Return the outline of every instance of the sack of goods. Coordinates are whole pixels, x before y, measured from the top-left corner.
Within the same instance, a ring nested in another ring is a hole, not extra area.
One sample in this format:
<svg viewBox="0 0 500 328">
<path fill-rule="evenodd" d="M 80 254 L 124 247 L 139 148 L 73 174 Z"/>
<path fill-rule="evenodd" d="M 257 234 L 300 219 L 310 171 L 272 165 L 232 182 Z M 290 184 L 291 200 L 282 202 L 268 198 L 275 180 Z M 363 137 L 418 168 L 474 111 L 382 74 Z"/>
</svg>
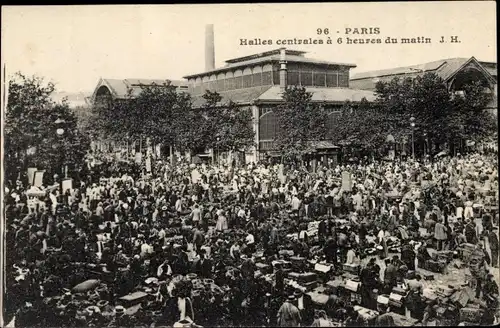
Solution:
<svg viewBox="0 0 500 328">
<path fill-rule="evenodd" d="M 443 262 L 450 263 L 453 258 L 453 251 L 441 251 L 437 253 L 437 260 L 441 262 Z"/>
</svg>

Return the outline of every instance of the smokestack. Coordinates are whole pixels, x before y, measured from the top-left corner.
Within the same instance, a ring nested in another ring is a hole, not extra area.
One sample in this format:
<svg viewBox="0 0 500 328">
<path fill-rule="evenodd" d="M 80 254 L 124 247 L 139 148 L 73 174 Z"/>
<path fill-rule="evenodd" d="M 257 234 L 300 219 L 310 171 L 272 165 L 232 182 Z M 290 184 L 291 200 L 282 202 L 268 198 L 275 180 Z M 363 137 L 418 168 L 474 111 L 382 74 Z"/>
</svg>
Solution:
<svg viewBox="0 0 500 328">
<path fill-rule="evenodd" d="M 286 88 L 287 84 L 287 80 L 286 55 L 286 48 L 280 48 L 280 69 L 279 73 L 280 87 L 281 92 L 284 92 Z"/>
<path fill-rule="evenodd" d="M 213 24 L 208 24 L 210 25 L 206 25 L 205 42 L 205 67 L 206 71 L 209 71 L 215 69 L 215 60 L 214 39 L 214 28 Z"/>
</svg>

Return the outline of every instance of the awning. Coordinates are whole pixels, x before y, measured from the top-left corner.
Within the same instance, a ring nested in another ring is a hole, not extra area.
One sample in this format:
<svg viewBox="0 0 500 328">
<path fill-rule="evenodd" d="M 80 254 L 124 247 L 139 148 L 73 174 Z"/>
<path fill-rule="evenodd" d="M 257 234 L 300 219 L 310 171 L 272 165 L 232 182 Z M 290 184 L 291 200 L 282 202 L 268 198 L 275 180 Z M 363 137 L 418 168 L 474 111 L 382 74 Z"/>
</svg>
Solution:
<svg viewBox="0 0 500 328">
<path fill-rule="evenodd" d="M 330 150 L 334 149 L 336 150 L 341 148 L 329 141 L 323 140 L 325 141 L 310 141 L 308 144 L 309 147 L 314 149 L 314 151 L 323 150 Z M 269 155 L 276 156 L 280 154 L 280 152 L 274 149 L 274 147 L 273 142 L 271 142 L 265 141 L 267 142 L 260 142 L 260 147 L 259 151 L 264 152 Z"/>
<path fill-rule="evenodd" d="M 338 149 L 341 148 L 337 146 L 332 143 L 333 142 L 327 141 L 311 141 L 310 143 L 309 141 L 309 146 L 315 149 Z"/>
</svg>

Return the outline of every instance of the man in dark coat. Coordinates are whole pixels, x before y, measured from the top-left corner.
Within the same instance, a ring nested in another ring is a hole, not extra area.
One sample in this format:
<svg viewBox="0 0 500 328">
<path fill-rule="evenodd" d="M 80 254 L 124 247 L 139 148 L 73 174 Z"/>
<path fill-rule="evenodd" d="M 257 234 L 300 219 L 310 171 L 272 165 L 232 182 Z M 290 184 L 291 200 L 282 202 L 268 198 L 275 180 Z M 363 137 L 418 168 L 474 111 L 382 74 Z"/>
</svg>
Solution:
<svg viewBox="0 0 500 328">
<path fill-rule="evenodd" d="M 275 280 L 275 288 L 276 296 L 282 296 L 284 292 L 284 278 L 285 278 L 281 263 L 277 263 L 276 265 Z"/>
<path fill-rule="evenodd" d="M 318 237 L 321 244 L 324 242 L 327 235 L 327 223 L 325 218 L 323 218 L 320 222 L 318 226 Z"/>
<path fill-rule="evenodd" d="M 196 250 L 200 250 L 204 242 L 204 235 L 201 230 L 197 227 L 196 227 L 193 234 L 193 243 L 196 248 L 194 249 Z"/>
<path fill-rule="evenodd" d="M 408 268 L 408 270 L 415 271 L 415 262 L 416 254 L 414 248 L 411 244 L 407 243 L 402 247 L 401 252 L 401 259 Z"/>
<path fill-rule="evenodd" d="M 327 262 L 333 264 L 335 267 L 337 264 L 337 243 L 335 238 L 330 237 L 327 241 L 325 246 L 324 247 L 324 253 L 326 257 Z"/>
<path fill-rule="evenodd" d="M 469 243 L 476 244 L 478 239 L 477 240 L 476 226 L 474 222 L 469 219 L 466 220 L 468 221 L 465 227 L 465 236 L 468 244 Z"/>
<path fill-rule="evenodd" d="M 384 260 L 386 264 L 386 268 L 384 272 L 384 289 L 386 294 L 389 294 L 392 290 L 397 284 L 397 268 L 394 263 L 389 259 Z"/>
<path fill-rule="evenodd" d="M 378 281 L 378 273 L 375 268 L 376 260 L 375 258 L 371 258 L 369 262 L 366 266 L 362 268 L 360 275 L 361 281 L 362 282 L 361 287 L 362 302 L 365 307 L 372 309 L 376 309 L 376 303 L 373 302 L 372 293 L 373 289 L 378 289 L 379 284 Z"/>
<path fill-rule="evenodd" d="M 491 266 L 496 268 L 498 267 L 499 249 L 499 240 L 497 235 L 495 231 L 493 229 L 489 231 L 488 236 L 488 240 L 490 248 L 491 254 Z"/>
<path fill-rule="evenodd" d="M 200 257 L 201 257 L 199 262 L 199 270 L 201 277 L 206 278 L 211 278 L 212 276 L 212 270 L 213 266 L 212 261 L 211 259 L 206 258 L 206 253 L 204 249 L 203 249 L 201 250 L 200 251 Z"/>
<path fill-rule="evenodd" d="M 295 293 L 296 299 L 296 305 L 300 312 L 301 320 L 301 326 L 310 326 L 314 319 L 314 310 L 311 297 L 307 294 L 305 294 L 301 289 L 296 289 Z"/>
</svg>

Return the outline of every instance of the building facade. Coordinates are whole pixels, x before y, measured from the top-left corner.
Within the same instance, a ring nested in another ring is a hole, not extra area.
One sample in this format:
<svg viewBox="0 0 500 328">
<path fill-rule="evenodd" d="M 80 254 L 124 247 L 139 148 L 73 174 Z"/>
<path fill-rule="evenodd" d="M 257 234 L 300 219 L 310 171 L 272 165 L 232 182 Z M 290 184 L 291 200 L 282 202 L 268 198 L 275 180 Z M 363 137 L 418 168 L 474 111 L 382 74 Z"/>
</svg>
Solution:
<svg viewBox="0 0 500 328">
<path fill-rule="evenodd" d="M 219 93 L 222 97 L 222 103 L 232 101 L 244 109 L 252 112 L 256 147 L 246 152 L 246 161 L 257 161 L 277 154 L 273 141 L 277 134 L 277 121 L 273 109 L 283 102 L 282 93 L 288 85 L 304 86 L 307 91 L 312 93 L 312 102 L 320 104 L 326 108 L 329 113 L 329 118 L 327 125 L 330 130 L 334 129 L 336 117 L 340 114 L 340 110 L 345 101 L 359 102 L 364 98 L 369 101 L 374 101 L 374 95 L 372 91 L 351 89 L 349 85 L 350 69 L 357 66 L 353 64 L 332 62 L 317 60 L 305 57 L 305 52 L 281 48 L 274 50 L 234 59 L 227 60 L 225 66 L 217 69 L 212 69 L 201 73 L 184 76 L 188 83 L 188 91 L 193 96 L 195 106 L 202 106 L 204 102 L 202 96 L 206 90 Z M 330 160 L 337 161 L 338 148 L 327 140 L 315 145 L 317 156 L 326 163 Z"/>
<path fill-rule="evenodd" d="M 184 81 L 129 79 L 124 80 L 108 79 L 101 79 L 96 87 L 92 96 L 92 102 L 97 106 L 107 106 L 112 101 L 124 101 L 138 95 L 144 86 L 170 84 L 179 92 L 188 92 L 192 97 L 194 106 L 202 106 L 205 101 L 202 97 L 206 90 L 219 93 L 222 97 L 221 106 L 231 101 L 237 104 L 240 110 L 248 110 L 252 113 L 255 136 L 255 147 L 245 150 L 245 162 L 254 162 L 277 153 L 273 143 L 278 128 L 273 109 L 283 102 L 282 94 L 287 85 L 304 86 L 312 95 L 312 102 L 323 105 L 330 114 L 327 124 L 330 130 L 334 129 L 336 117 L 345 101 L 359 102 L 364 98 L 369 101 L 374 101 L 374 95 L 372 91 L 351 89 L 349 85 L 350 69 L 357 66 L 353 64 L 321 61 L 305 57 L 305 52 L 282 48 L 239 58 L 227 60 L 225 67 L 208 69 L 204 72 L 186 76 Z M 338 160 L 338 148 L 326 139 L 316 145 L 316 153 L 325 163 Z M 204 156 L 213 156 L 213 151 L 208 151 Z M 207 59 L 207 63 L 214 62 Z"/>
</svg>

